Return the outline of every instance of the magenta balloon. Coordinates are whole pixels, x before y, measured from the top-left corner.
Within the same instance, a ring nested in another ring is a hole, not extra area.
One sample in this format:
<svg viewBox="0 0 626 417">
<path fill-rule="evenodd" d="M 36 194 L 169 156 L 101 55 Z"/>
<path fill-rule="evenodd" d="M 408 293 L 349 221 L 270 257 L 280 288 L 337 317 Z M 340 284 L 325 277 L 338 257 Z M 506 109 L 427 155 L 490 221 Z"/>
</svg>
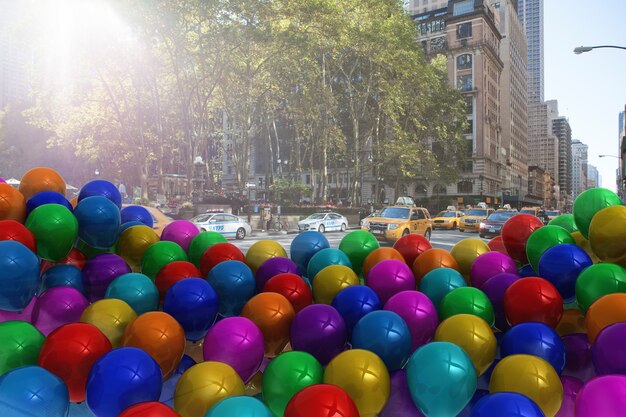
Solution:
<svg viewBox="0 0 626 417">
<path fill-rule="evenodd" d="M 497 252 L 487 252 L 477 257 L 472 264 L 470 271 L 471 285 L 481 290 L 485 282 L 490 278 L 501 273 L 508 273 L 517 274 L 517 270 L 515 262 L 510 256 Z"/>
<path fill-rule="evenodd" d="M 287 273 L 293 273 L 301 276 L 302 274 L 299 268 L 291 259 L 282 257 L 274 257 L 263 262 L 257 270 L 255 276 L 257 286 L 257 290 L 261 290 L 267 281 L 278 274 Z"/>
<path fill-rule="evenodd" d="M 438 315 L 435 307 L 431 300 L 424 294 L 418 291 L 413 290 L 409 291 L 403 291 L 393 296 L 385 303 L 384 308 L 386 310 L 394 312 L 404 319 L 410 330 L 412 338 L 412 349 L 413 351 L 430 341 L 434 335 L 438 324 Z"/>
<path fill-rule="evenodd" d="M 260 329 L 249 319 L 242 317 L 229 317 L 218 322 L 210 328 L 204 339 L 203 356 L 205 361 L 218 361 L 230 365 L 239 375 L 244 382 L 248 382 L 258 370 L 264 357 L 264 340 Z"/>
<path fill-rule="evenodd" d="M 394 295 L 402 291 L 415 290 L 416 286 L 415 278 L 412 271 L 405 262 L 393 259 L 390 259 L 379 262 L 371 268 L 366 278 L 366 285 L 372 289 L 379 297 L 383 304 Z"/>
<path fill-rule="evenodd" d="M 576 399 L 576 417 L 623 417 L 626 409 L 626 376 L 622 375 L 607 375 L 590 379 L 580 390 Z"/>
<path fill-rule="evenodd" d="M 161 234 L 161 241 L 171 241 L 178 244 L 186 253 L 190 244 L 194 237 L 198 235 L 200 231 L 194 223 L 186 220 L 177 220 L 168 224 L 163 230 Z"/>
<path fill-rule="evenodd" d="M 580 333 L 575 334 L 570 334 L 562 337 L 566 358 L 566 364 L 562 375 L 576 377 L 584 382 L 595 376 L 596 374 L 592 359 L 592 348 L 590 343 L 586 334 Z"/>
<path fill-rule="evenodd" d="M 578 393 L 583 386 L 583 382 L 579 378 L 564 376 L 560 377 L 562 383 L 563 389 L 563 399 L 561 407 L 555 416 L 556 417 L 575 417 L 575 403 Z"/>
<path fill-rule="evenodd" d="M 6 181 L 4 180 L 5 179 L 0 177 L 0 183 L 6 183 Z"/>
<path fill-rule="evenodd" d="M 423 413 L 417 408 L 413 402 L 407 383 L 406 370 L 401 369 L 391 373 L 390 376 L 391 388 L 389 397 L 379 417 L 424 417 Z"/>
<path fill-rule="evenodd" d="M 88 295 L 90 303 L 103 298 L 110 283 L 116 278 L 124 274 L 133 272 L 128 264 L 119 255 L 106 253 L 97 255 L 87 261 L 82 270 L 83 278 L 83 285 Z"/>
<path fill-rule="evenodd" d="M 496 317 L 495 326 L 499 330 L 503 331 L 507 330 L 510 326 L 506 318 L 504 310 L 504 295 L 509 286 L 520 278 L 517 274 L 505 273 L 500 273 L 488 279 L 482 286 L 482 290 L 492 303 Z"/>
<path fill-rule="evenodd" d="M 32 324 L 36 327 L 46 336 L 60 326 L 65 324 L 78 322 L 84 310 L 88 307 L 89 303 L 80 291 L 72 287 L 62 286 L 48 289 L 43 294 L 39 296 L 34 307 L 32 317 Z"/>
<path fill-rule="evenodd" d="M 15 320 L 22 321 L 31 322 L 32 318 L 32 314 L 34 307 L 36 303 L 37 298 L 35 295 L 30 301 L 24 309 L 20 312 L 10 311 L 4 310 L 0 310 L 0 322 L 10 321 Z"/>
<path fill-rule="evenodd" d="M 620 322 L 611 325 L 603 329 L 598 335 L 593 345 L 592 350 L 593 362 L 598 375 L 615 374 L 626 374 L 626 322 Z"/>
<path fill-rule="evenodd" d="M 314 304 L 306 307 L 297 313 L 291 324 L 290 336 L 291 344 L 293 350 L 303 351 L 308 353 L 315 357 L 323 366 L 327 365 L 333 358 L 344 350 L 347 342 L 348 336 L 344 320 L 337 310 L 332 306 L 324 304 Z"/>
</svg>

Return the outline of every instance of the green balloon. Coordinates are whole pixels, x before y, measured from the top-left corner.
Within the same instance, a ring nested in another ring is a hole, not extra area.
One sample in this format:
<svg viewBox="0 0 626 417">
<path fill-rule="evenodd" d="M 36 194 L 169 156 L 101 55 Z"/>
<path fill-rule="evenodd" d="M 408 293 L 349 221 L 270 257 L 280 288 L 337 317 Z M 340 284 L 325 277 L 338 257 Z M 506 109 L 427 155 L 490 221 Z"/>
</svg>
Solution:
<svg viewBox="0 0 626 417">
<path fill-rule="evenodd" d="M 453 290 L 444 296 L 439 307 L 439 315 L 441 321 L 458 314 L 469 314 L 477 316 L 485 320 L 492 327 L 495 321 L 495 316 L 492 304 L 487 296 L 483 292 L 476 288 L 472 287 L 460 287 Z"/>
<path fill-rule="evenodd" d="M 356 274 L 360 275 L 362 271 L 362 266 L 365 259 L 372 251 L 380 247 L 379 243 L 375 237 L 370 232 L 362 230 L 356 230 L 347 234 L 340 242 L 339 249 L 347 255 Z"/>
<path fill-rule="evenodd" d="M 262 382 L 263 392 L 263 398 L 265 403 L 275 416 L 283 417 L 288 402 L 296 393 L 308 386 L 323 383 L 323 369 L 320 363 L 313 356 L 308 353 L 299 351 L 289 351 L 291 352 L 282 353 L 270 362 L 263 374 Z"/>
<path fill-rule="evenodd" d="M 40 351 L 45 339 L 44 335 L 31 324 L 24 321 L 7 321 L 0 324 L 0 375 L 18 367 L 38 364 L 38 359 Z"/>
<path fill-rule="evenodd" d="M 570 234 L 578 231 L 575 220 L 573 214 L 563 214 L 556 217 L 550 221 L 548 225 L 560 226 L 567 230 Z"/>
<path fill-rule="evenodd" d="M 529 237 L 526 244 L 526 252 L 529 262 L 535 271 L 539 271 L 538 267 L 539 261 L 544 252 L 550 248 L 559 244 L 576 244 L 575 240 L 567 230 L 559 226 L 548 225 L 535 230 Z"/>
<path fill-rule="evenodd" d="M 155 279 L 159 271 L 166 265 L 172 262 L 179 261 L 188 261 L 187 256 L 184 250 L 176 243 L 168 241 L 160 241 L 153 244 L 146 250 L 142 259 L 141 272 L 153 280 Z"/>
<path fill-rule="evenodd" d="M 583 236 L 588 239 L 588 233 L 590 224 L 593 217 L 597 212 L 607 207 L 618 205 L 622 205 L 620 198 L 613 192 L 607 189 L 601 188 L 592 188 L 581 193 L 576 199 L 573 206 L 573 214 L 575 219 L 576 225 Z"/>
<path fill-rule="evenodd" d="M 196 267 L 200 268 L 200 261 L 203 254 L 209 247 L 215 244 L 227 242 L 227 239 L 222 235 L 216 232 L 212 231 L 204 231 L 195 236 L 191 242 L 189 246 L 188 251 L 189 261 L 193 263 Z"/>
<path fill-rule="evenodd" d="M 79 239 L 76 245 L 77 249 L 85 255 L 88 260 L 100 254 L 111 253 L 115 253 L 114 248 L 104 249 L 99 248 L 95 248 L 89 245 L 82 240 Z"/>
<path fill-rule="evenodd" d="M 44 204 L 34 209 L 29 215 L 26 221 L 25 225 L 35 236 L 37 243 L 37 253 L 41 258 L 55 262 L 61 260 L 66 257 L 72 248 L 77 237 L 78 229 L 78 223 L 72 212 L 63 205 L 55 204 Z"/>
<path fill-rule="evenodd" d="M 576 298 L 581 310 L 585 315 L 591 305 L 598 299 L 605 295 L 616 293 L 626 293 L 626 269 L 616 264 L 608 263 L 601 263 L 592 265 L 582 271 L 579 275 L 576 281 L 575 290 Z"/>
</svg>

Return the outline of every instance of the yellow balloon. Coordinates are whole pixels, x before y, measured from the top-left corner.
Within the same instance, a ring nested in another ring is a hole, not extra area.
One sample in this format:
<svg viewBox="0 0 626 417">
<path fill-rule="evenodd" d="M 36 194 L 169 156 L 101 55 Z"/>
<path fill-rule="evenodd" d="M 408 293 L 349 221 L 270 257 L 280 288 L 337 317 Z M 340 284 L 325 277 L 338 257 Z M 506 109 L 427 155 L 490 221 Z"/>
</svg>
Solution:
<svg viewBox="0 0 626 417">
<path fill-rule="evenodd" d="M 575 239 L 576 245 L 583 249 L 588 255 L 592 260 L 594 264 L 601 262 L 597 255 L 593 251 L 589 241 L 578 231 L 571 233 L 571 236 Z"/>
<path fill-rule="evenodd" d="M 267 259 L 277 257 L 288 257 L 286 251 L 278 242 L 271 240 L 260 240 L 252 245 L 248 250 L 246 254 L 246 263 L 255 274 L 257 270 Z"/>
<path fill-rule="evenodd" d="M 159 241 L 159 237 L 153 229 L 147 226 L 133 226 L 123 231 L 119 238 L 116 247 L 116 253 L 120 256 L 132 267 L 133 271 L 140 271 L 141 263 L 144 253 L 148 247 Z"/>
<path fill-rule="evenodd" d="M 563 314 L 555 330 L 561 336 L 565 336 L 571 334 L 582 333 L 586 333 L 585 323 L 585 319 L 580 309 L 565 309 Z"/>
<path fill-rule="evenodd" d="M 466 314 L 460 314 L 451 317 L 440 323 L 435 334 L 434 341 L 450 342 L 457 345 L 463 349 L 469 356 L 479 377 L 488 369 L 495 359 L 497 351 L 497 341 L 493 332 L 488 323 L 478 316 Z"/>
<path fill-rule="evenodd" d="M 313 296 L 316 303 L 323 304 L 331 304 L 336 294 L 346 287 L 354 285 L 359 285 L 359 279 L 355 272 L 349 267 L 342 265 L 331 265 L 322 269 L 315 277 L 312 284 L 313 292 Z"/>
<path fill-rule="evenodd" d="M 472 264 L 477 257 L 487 252 L 491 252 L 487 244 L 480 239 L 476 238 L 467 238 L 460 241 L 451 249 L 450 253 L 456 261 L 459 267 L 459 272 L 465 277 L 466 281 L 469 281 L 470 271 Z"/>
<path fill-rule="evenodd" d="M 117 299 L 103 299 L 95 302 L 87 307 L 83 312 L 80 319 L 81 322 L 89 323 L 97 327 L 109 340 L 114 348 L 120 347 L 124 332 L 128 324 L 137 318 L 135 311 L 124 301 Z"/>
<path fill-rule="evenodd" d="M 324 383 L 336 385 L 345 390 L 355 403 L 358 409 L 360 417 L 376 417 L 383 409 L 390 395 L 390 379 L 388 371 L 381 359 L 375 354 L 369 351 L 358 349 L 352 349 L 341 353 L 331 360 L 324 372 Z"/>
<path fill-rule="evenodd" d="M 525 395 L 534 401 L 541 409 L 546 417 L 554 417 L 561 407 L 563 396 L 563 388 L 560 378 L 552 366 L 547 362 L 539 357 L 528 355 L 512 355 L 504 358 L 494 368 L 490 381 L 490 393 L 501 392 L 516 392 Z"/>
<path fill-rule="evenodd" d="M 626 236 L 626 206 L 619 205 L 605 208 L 596 213 L 593 217 L 589 227 L 589 242 L 592 250 L 600 259 L 606 262 L 616 262 L 626 257 L 626 239 L 623 238 Z"/>
<path fill-rule="evenodd" d="M 193 366 L 183 373 L 175 388 L 174 397 L 174 409 L 183 417 L 197 417 L 204 416 L 206 412 L 218 402 L 232 396 L 244 395 L 245 389 L 243 382 L 234 369 L 225 363 L 213 361 L 206 361 Z"/>
</svg>

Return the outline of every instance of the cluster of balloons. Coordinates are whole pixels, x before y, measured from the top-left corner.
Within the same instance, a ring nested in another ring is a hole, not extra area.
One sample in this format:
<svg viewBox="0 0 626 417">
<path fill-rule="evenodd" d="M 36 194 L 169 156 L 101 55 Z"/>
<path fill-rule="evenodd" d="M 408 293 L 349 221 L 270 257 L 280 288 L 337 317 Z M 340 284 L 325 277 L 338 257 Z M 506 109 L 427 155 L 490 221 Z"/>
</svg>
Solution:
<svg viewBox="0 0 626 417">
<path fill-rule="evenodd" d="M 423 236 L 406 235 L 391 247 L 381 247 L 372 234 L 358 230 L 345 235 L 338 248 L 331 248 L 323 234 L 309 230 L 294 238 L 287 252 L 277 241 L 258 240 L 244 253 L 215 232 L 201 232 L 189 221 L 172 221 L 159 236 L 153 231 L 151 215 L 141 206 L 122 207 L 119 192 L 108 181 L 90 181 L 72 202 L 64 198 L 65 184 L 59 174 L 49 168 L 35 168 L 23 176 L 19 191 L 0 182 L 0 412 L 11 416 L 182 417 L 390 417 L 419 416 L 618 417 L 626 407 L 626 243 L 626 209 L 614 193 L 603 189 L 587 190 L 576 199 L 573 215 L 561 215 L 545 226 L 534 216 L 519 214 L 503 225 L 502 236 L 486 244 L 481 239 L 464 239 L 449 251 L 433 248 Z"/>
</svg>

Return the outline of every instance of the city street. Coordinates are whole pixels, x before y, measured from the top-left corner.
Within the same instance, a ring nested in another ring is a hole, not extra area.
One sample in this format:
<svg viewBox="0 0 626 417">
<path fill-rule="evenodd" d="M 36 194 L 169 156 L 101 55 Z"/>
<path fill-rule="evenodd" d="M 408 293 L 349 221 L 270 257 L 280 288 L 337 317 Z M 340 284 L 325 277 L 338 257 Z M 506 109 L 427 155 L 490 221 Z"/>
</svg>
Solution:
<svg viewBox="0 0 626 417">
<path fill-rule="evenodd" d="M 432 247 L 450 250 L 458 241 L 471 237 L 478 238 L 478 234 L 466 232 L 462 233 L 457 230 L 448 231 L 446 230 L 434 230 L 431 240 Z M 229 240 L 229 242 L 234 244 L 240 248 L 244 253 L 257 241 L 262 240 L 276 240 L 284 247 L 288 254 L 290 245 L 292 241 L 298 234 L 272 235 L 263 234 L 263 236 L 255 236 L 247 237 L 243 241 L 239 240 Z M 324 234 L 329 242 L 331 247 L 336 248 L 339 246 L 341 240 L 348 232 L 331 232 Z M 393 246 L 389 243 L 382 243 L 381 246 Z M 487 243 L 489 239 L 482 239 Z"/>
</svg>

